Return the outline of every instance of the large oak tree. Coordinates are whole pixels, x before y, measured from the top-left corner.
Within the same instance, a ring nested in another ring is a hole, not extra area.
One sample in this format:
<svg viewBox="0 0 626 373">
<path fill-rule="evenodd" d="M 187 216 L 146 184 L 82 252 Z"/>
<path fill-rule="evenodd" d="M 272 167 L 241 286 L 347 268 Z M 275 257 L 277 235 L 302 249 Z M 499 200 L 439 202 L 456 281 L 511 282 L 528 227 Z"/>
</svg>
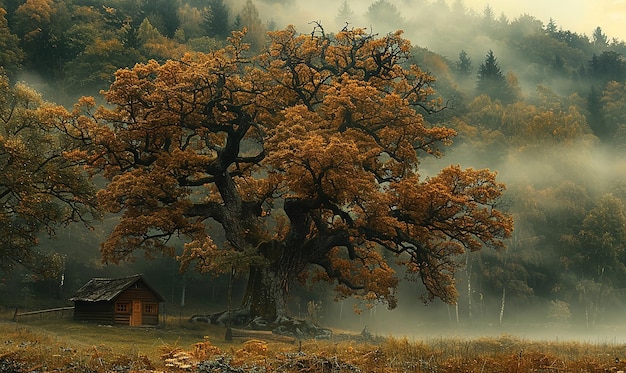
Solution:
<svg viewBox="0 0 626 373">
<path fill-rule="evenodd" d="M 271 44 L 262 54 L 250 57 L 239 33 L 234 33 L 229 46 L 209 54 L 195 54 L 161 64 L 153 61 L 117 71 L 115 81 L 104 95 L 109 105 L 95 109 L 92 99 L 83 99 L 63 122 L 69 132 L 89 145 L 75 157 L 86 159 L 110 181 L 98 195 L 102 207 L 122 217 L 101 250 L 105 259 L 112 262 L 130 259 L 138 249 L 151 256 L 162 252 L 173 254 L 172 237 L 185 237 L 184 253 L 179 257 L 185 268 L 228 272 L 243 266 L 248 270 L 249 285 L 241 307 L 272 322 L 285 313 L 284 295 L 296 281 L 327 281 L 334 284 L 339 297 L 355 296 L 367 302 L 381 302 L 395 308 L 398 280 L 393 260 L 405 265 L 407 278 L 424 282 L 427 290 L 426 298 L 455 302 L 454 272 L 459 265 L 458 255 L 485 246 L 500 247 L 512 228 L 512 219 L 495 207 L 504 187 L 492 172 L 451 166 L 430 177 L 419 176 L 418 167 L 421 156 L 440 156 L 440 146 L 450 142 L 455 133 L 450 128 L 429 126 L 420 113 L 440 106 L 431 87 L 433 77 L 406 63 L 411 47 L 399 32 L 381 38 L 358 29 L 327 36 L 320 27 L 304 36 L 290 28 L 270 33 Z M 221 226 L 225 242 L 214 242 L 215 233 L 206 228 L 210 221 Z"/>
</svg>

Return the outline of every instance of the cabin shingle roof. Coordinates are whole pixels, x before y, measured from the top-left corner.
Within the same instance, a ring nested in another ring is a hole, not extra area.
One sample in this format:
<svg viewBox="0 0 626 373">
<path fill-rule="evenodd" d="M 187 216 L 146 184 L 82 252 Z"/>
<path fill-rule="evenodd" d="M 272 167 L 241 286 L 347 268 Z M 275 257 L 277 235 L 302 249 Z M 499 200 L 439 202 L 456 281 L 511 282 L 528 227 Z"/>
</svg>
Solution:
<svg viewBox="0 0 626 373">
<path fill-rule="evenodd" d="M 72 301 L 85 301 L 89 302 L 110 301 L 114 299 L 123 292 L 139 281 L 140 281 L 151 291 L 158 297 L 160 301 L 164 301 L 164 298 L 148 285 L 141 275 L 135 275 L 130 277 L 120 278 L 93 278 L 79 289 L 76 292 L 69 300 Z"/>
</svg>

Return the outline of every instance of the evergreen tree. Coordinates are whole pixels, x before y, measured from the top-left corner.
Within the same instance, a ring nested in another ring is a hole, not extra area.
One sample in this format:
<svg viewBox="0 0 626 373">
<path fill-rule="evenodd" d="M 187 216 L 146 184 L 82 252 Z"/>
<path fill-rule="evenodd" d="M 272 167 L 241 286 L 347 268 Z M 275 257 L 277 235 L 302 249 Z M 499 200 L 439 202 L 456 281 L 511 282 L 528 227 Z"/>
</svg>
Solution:
<svg viewBox="0 0 626 373">
<path fill-rule="evenodd" d="M 136 37 L 139 43 L 144 44 L 151 41 L 159 40 L 162 36 L 158 29 L 151 24 L 147 17 L 140 25 L 136 33 Z"/>
<path fill-rule="evenodd" d="M 188 4 L 185 4 L 179 8 L 178 12 L 179 24 L 179 28 L 184 32 L 186 40 L 192 38 L 198 38 L 204 36 L 205 32 L 202 25 L 204 15 L 203 11 L 197 8 L 193 7 Z"/>
<path fill-rule="evenodd" d="M 483 9 L 483 13 L 482 18 L 480 21 L 484 32 L 488 33 L 492 31 L 494 27 L 495 21 L 495 14 L 493 10 L 490 5 L 488 5 Z"/>
<path fill-rule="evenodd" d="M 258 10 L 251 0 L 247 0 L 239 16 L 239 21 L 242 27 L 246 27 L 247 31 L 244 41 L 250 44 L 252 51 L 258 51 L 262 48 L 265 41 L 266 29 L 260 18 Z"/>
<path fill-rule="evenodd" d="M 173 37 L 175 32 L 179 27 L 178 9 L 179 5 L 178 1 L 172 0 L 151 0 L 144 3 L 144 11 L 153 25 L 157 27 L 162 34 L 168 37 Z"/>
<path fill-rule="evenodd" d="M 235 30 L 242 30 L 244 26 L 243 23 L 241 14 L 236 14 L 232 25 L 232 29 Z"/>
<path fill-rule="evenodd" d="M 231 30 L 229 20 L 229 11 L 223 0 L 209 0 L 209 11 L 205 17 L 204 25 L 208 36 L 218 38 L 224 39 L 229 36 Z"/>
<path fill-rule="evenodd" d="M 498 99 L 504 103 L 508 103 L 512 101 L 513 95 L 505 77 L 500 68 L 497 62 L 497 60 L 492 50 L 489 50 L 484 62 L 480 65 L 478 70 L 477 93 L 480 94 L 485 94 L 489 96 L 493 99 Z"/>
<path fill-rule="evenodd" d="M 495 14 L 493 10 L 490 5 L 486 5 L 486 6 L 483 10 L 483 17 L 486 22 L 492 22 L 495 18 Z"/>
<path fill-rule="evenodd" d="M 602 93 L 593 85 L 587 97 L 588 123 L 594 134 L 598 137 L 603 140 L 607 138 L 608 132 L 606 122 L 603 113 Z"/>
<path fill-rule="evenodd" d="M 622 82 L 626 80 L 626 59 L 618 53 L 613 51 L 604 51 L 599 56 L 594 53 L 589 63 L 589 74 L 591 79 L 602 88 L 608 81 L 613 81 Z"/>
<path fill-rule="evenodd" d="M 463 16 L 467 13 L 467 9 L 463 0 L 455 0 L 455 1 L 452 6 L 452 12 L 456 14 L 455 15 L 459 16 Z"/>
<path fill-rule="evenodd" d="M 565 63 L 563 59 L 560 55 L 556 55 L 553 60 L 551 64 L 552 70 L 559 73 L 564 73 L 565 69 Z"/>
<path fill-rule="evenodd" d="M 557 31 L 557 26 L 553 18 L 550 18 L 548 23 L 545 28 L 546 32 L 548 35 L 552 35 L 556 33 L 558 30 Z"/>
<path fill-rule="evenodd" d="M 608 45 L 608 37 L 603 33 L 602 28 L 598 26 L 594 31 L 592 37 L 593 43 L 596 48 L 601 49 L 605 49 Z"/>
<path fill-rule="evenodd" d="M 354 13 L 352 9 L 350 7 L 347 0 L 343 0 L 341 4 L 337 14 L 336 19 L 337 24 L 343 26 L 347 27 L 347 26 L 353 18 L 354 17 Z"/>
<path fill-rule="evenodd" d="M 138 31 L 139 27 L 134 25 L 130 20 L 126 22 L 120 30 L 120 38 L 124 46 L 123 47 L 136 49 L 140 47 L 141 43 L 138 38 Z M 143 22 L 148 21 L 145 18 Z"/>
<path fill-rule="evenodd" d="M 465 51 L 466 50 L 462 50 L 459 54 L 458 62 L 457 60 L 455 63 L 456 72 L 463 76 L 466 76 L 470 74 L 472 69 L 472 63 L 470 58 Z"/>
<path fill-rule="evenodd" d="M 404 22 L 404 21 L 400 12 L 395 5 L 386 0 L 378 0 L 369 6 L 366 15 L 367 20 L 375 26 L 381 26 L 385 28 L 391 25 L 397 27 Z"/>
</svg>

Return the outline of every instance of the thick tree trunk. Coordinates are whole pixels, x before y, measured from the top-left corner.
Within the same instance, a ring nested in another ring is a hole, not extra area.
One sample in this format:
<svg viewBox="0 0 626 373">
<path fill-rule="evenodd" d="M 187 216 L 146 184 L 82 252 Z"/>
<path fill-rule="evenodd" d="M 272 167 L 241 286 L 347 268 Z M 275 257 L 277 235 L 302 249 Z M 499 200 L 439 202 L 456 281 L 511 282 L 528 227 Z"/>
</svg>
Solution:
<svg viewBox="0 0 626 373">
<path fill-rule="evenodd" d="M 285 289 L 282 288 L 280 276 L 270 268 L 266 266 L 253 266 L 250 270 L 246 291 L 242 302 L 242 306 L 249 307 L 251 320 L 260 318 L 270 323 L 278 322 L 285 314 Z"/>
<path fill-rule="evenodd" d="M 239 308 L 229 310 L 209 315 L 195 315 L 189 320 L 229 326 L 241 326 L 252 329 L 263 330 L 271 330 L 275 333 L 300 338 L 329 338 L 333 335 L 330 330 L 318 326 L 310 321 L 294 319 L 287 315 L 286 302 L 287 291 L 293 274 L 288 271 L 299 267 L 301 261 L 296 258 L 284 255 L 286 244 L 272 241 L 260 245 L 257 251 L 264 259 L 250 265 L 249 275 L 246 290 Z"/>
<path fill-rule="evenodd" d="M 250 311 L 251 321 L 256 320 L 270 324 L 274 324 L 279 322 L 286 317 L 286 296 L 289 280 L 282 262 L 284 259 L 284 245 L 278 242 L 272 241 L 261 244 L 257 249 L 257 253 L 264 258 L 263 263 L 253 264 L 250 267 L 247 287 L 242 302 L 242 307 L 247 307 Z"/>
</svg>

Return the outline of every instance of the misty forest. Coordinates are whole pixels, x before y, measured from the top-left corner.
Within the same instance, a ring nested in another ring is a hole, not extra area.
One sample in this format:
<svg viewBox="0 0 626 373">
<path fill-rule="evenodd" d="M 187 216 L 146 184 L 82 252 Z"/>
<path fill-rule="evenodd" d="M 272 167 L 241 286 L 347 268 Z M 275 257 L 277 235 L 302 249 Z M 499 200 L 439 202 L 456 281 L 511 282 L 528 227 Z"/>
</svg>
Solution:
<svg viewBox="0 0 626 373">
<path fill-rule="evenodd" d="M 583 35 L 560 27 L 557 14 L 547 22 L 526 13 L 510 19 L 489 6 L 479 11 L 467 8 L 462 1 L 377 0 L 364 7 L 355 0 L 343 0 L 313 19 L 288 19 L 298 1 L 148 0 L 0 0 L 0 240 L 0 310 L 33 310 L 66 306 L 77 289 L 94 277 L 123 277 L 140 273 L 167 299 L 166 309 L 214 322 L 273 327 L 291 317 L 310 320 L 322 326 L 420 334 L 429 324 L 437 330 L 488 327 L 498 331 L 514 325 L 558 325 L 588 330 L 621 322 L 626 305 L 626 44 L 598 27 Z"/>
</svg>

